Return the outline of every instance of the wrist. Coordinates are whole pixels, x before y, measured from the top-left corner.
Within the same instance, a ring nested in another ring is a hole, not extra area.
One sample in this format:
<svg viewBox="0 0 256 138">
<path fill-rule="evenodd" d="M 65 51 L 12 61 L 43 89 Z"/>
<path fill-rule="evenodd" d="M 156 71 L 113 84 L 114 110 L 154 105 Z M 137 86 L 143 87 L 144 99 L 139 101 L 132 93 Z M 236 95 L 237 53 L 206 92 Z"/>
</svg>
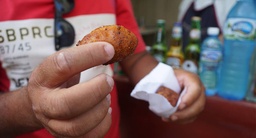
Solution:
<svg viewBox="0 0 256 138">
<path fill-rule="evenodd" d="M 9 92 L 4 93 L 0 95 L 0 110 L 1 108 L 0 117 L 1 115 L 0 124 L 0 135 L 8 137 L 9 136 L 17 135 L 37 130 L 43 127 L 39 122 L 34 115 L 31 104 L 28 98 L 28 93 L 27 95 L 26 87 L 24 87 L 20 89 L 15 91 Z"/>
<path fill-rule="evenodd" d="M 29 97 L 29 95 L 27 87 L 23 87 L 20 93 L 23 100 L 24 106 L 26 106 L 24 114 L 24 116 L 27 116 L 28 120 L 26 120 L 30 122 L 30 126 L 31 128 L 36 130 L 39 129 L 43 128 L 43 126 L 40 121 L 39 121 L 35 115 L 34 111 L 33 110 L 33 106 Z"/>
</svg>

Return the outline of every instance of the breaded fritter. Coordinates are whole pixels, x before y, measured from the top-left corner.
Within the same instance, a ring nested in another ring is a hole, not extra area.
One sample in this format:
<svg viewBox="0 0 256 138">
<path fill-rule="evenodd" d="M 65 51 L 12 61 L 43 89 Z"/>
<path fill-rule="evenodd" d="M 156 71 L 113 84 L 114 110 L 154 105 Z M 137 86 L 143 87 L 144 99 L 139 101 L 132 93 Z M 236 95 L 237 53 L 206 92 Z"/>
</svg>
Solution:
<svg viewBox="0 0 256 138">
<path fill-rule="evenodd" d="M 113 45 L 113 46 L 115 50 L 115 54 L 113 58 L 109 61 L 104 64 L 105 65 L 110 64 L 116 62 L 118 62 L 122 60 L 133 53 L 137 46 L 138 42 L 136 35 L 126 28 L 120 25 L 106 25 L 108 26 L 104 26 L 97 28 L 85 36 L 84 37 L 83 39 L 78 42 L 77 46 L 94 42 L 107 42 Z"/>
<path fill-rule="evenodd" d="M 179 94 L 168 88 L 164 86 L 160 86 L 157 91 L 156 93 L 161 95 L 165 97 L 170 103 L 172 106 L 176 106 L 179 96 Z"/>
</svg>

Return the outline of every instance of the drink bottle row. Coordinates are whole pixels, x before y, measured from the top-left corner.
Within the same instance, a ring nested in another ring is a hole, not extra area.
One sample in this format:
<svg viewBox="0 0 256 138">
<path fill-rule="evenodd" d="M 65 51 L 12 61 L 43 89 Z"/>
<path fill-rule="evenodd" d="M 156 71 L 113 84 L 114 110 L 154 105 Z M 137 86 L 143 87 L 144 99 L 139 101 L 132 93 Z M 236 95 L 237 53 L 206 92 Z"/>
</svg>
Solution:
<svg viewBox="0 0 256 138">
<path fill-rule="evenodd" d="M 201 40 L 201 17 L 192 17 L 190 26 L 189 39 L 189 44 L 182 49 L 182 24 L 177 21 L 172 28 L 169 47 L 167 47 L 166 38 L 165 20 L 157 20 L 157 28 L 158 28 L 156 41 L 151 48 L 151 53 L 159 62 L 163 62 L 175 68 L 181 68 L 199 75 L 206 89 L 206 95 L 211 96 L 216 94 L 224 98 L 232 100 L 240 100 L 245 99 L 255 101 L 256 93 L 253 93 L 255 85 L 256 75 L 256 8 L 253 0 L 239 0 L 231 10 L 226 19 L 223 29 L 223 43 L 219 39 L 219 35 L 220 31 L 219 28 L 213 27 L 207 27 L 207 38 Z M 245 12 L 238 12 L 243 11 Z"/>
<path fill-rule="evenodd" d="M 207 88 L 206 95 L 214 95 L 216 92 L 218 71 L 220 62 L 222 58 L 222 47 L 221 43 L 218 38 L 219 29 L 215 27 L 209 27 L 207 31 L 209 36 L 201 45 L 201 27 L 200 23 L 201 21 L 200 17 L 192 17 L 191 25 L 191 29 L 189 35 L 190 37 L 189 42 L 184 51 L 182 45 L 182 23 L 176 22 L 172 28 L 170 44 L 169 48 L 167 48 L 165 37 L 165 20 L 157 20 L 158 28 L 156 43 L 152 47 L 151 52 L 154 57 L 160 62 L 166 63 L 174 68 L 181 68 L 183 69 L 199 75 L 202 81 Z"/>
</svg>

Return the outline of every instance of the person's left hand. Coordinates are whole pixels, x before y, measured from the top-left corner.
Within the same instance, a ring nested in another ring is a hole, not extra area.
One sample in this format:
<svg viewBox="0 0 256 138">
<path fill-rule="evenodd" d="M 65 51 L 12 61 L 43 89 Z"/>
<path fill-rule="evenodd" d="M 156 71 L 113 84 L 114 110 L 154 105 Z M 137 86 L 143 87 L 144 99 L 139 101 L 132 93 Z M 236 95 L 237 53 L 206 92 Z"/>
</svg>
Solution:
<svg viewBox="0 0 256 138">
<path fill-rule="evenodd" d="M 174 72 L 181 87 L 184 88 L 186 87 L 187 89 L 186 94 L 181 98 L 181 102 L 179 106 L 177 111 L 168 118 L 162 118 L 163 121 L 170 122 L 174 122 L 181 123 L 181 124 L 193 122 L 202 111 L 203 111 L 205 104 L 206 97 L 205 96 L 205 89 L 200 79 L 197 75 L 186 71 L 181 69 L 175 69 Z"/>
</svg>

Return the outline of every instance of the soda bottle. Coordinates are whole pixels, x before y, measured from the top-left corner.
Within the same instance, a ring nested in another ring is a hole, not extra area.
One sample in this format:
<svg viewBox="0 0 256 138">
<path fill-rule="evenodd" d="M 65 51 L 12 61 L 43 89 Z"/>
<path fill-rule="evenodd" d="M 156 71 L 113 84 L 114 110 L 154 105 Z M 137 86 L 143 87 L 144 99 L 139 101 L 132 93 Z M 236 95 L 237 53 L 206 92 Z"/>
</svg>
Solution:
<svg viewBox="0 0 256 138">
<path fill-rule="evenodd" d="M 222 45 L 218 38 L 219 30 L 217 27 L 209 27 L 207 30 L 208 37 L 203 41 L 201 48 L 200 59 L 199 70 L 199 74 L 200 78 L 204 85 L 206 89 L 206 95 L 209 96 L 215 95 L 217 91 L 217 84 L 219 73 L 219 65 L 222 58 Z"/>
<path fill-rule="evenodd" d="M 165 56 L 167 51 L 167 47 L 165 37 L 166 33 L 165 26 L 165 20 L 162 19 L 158 19 L 157 22 L 157 26 L 158 30 L 156 36 L 156 40 L 152 47 L 151 51 L 153 56 L 160 62 L 165 62 Z"/>
<path fill-rule="evenodd" d="M 185 49 L 185 60 L 183 64 L 182 63 L 182 68 L 185 70 L 192 72 L 196 74 L 198 74 L 198 70 L 199 64 L 198 64 L 200 56 L 200 50 L 201 32 L 201 18 L 196 16 L 192 17 L 191 25 L 191 29 L 189 34 L 190 38 L 188 46 Z"/>
<path fill-rule="evenodd" d="M 181 66 L 184 61 L 184 55 L 182 49 L 182 26 L 180 22 L 176 22 L 173 27 L 172 30 L 172 34 L 171 38 L 169 51 L 167 52 L 166 57 L 166 63 L 174 68 L 181 68 Z"/>
<path fill-rule="evenodd" d="M 237 0 L 237 2 L 231 10 L 228 15 L 224 25 L 224 51 L 223 62 L 221 63 L 220 76 L 220 82 L 218 88 L 218 95 L 224 98 L 234 100 L 243 100 L 249 88 L 250 81 L 250 77 L 253 73 L 252 69 L 250 66 L 254 49 L 256 44 L 255 42 L 256 34 L 256 10 L 254 0 Z"/>
</svg>

